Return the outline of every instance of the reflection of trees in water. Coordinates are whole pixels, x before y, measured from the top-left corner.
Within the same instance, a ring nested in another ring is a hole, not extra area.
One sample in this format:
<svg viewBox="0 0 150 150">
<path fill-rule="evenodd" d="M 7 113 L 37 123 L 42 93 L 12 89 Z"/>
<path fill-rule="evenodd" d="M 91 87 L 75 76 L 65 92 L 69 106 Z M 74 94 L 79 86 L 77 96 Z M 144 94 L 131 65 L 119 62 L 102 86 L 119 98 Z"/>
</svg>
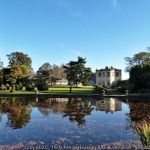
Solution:
<svg viewBox="0 0 150 150">
<path fill-rule="evenodd" d="M 140 136 L 141 142 L 144 143 L 142 144 L 147 146 L 149 145 L 150 147 L 150 102 L 142 101 L 143 102 L 140 101 L 136 102 L 129 102 L 130 113 L 128 114 L 130 119 L 129 119 L 132 129 L 133 127 L 134 132 L 135 132 Z"/>
<path fill-rule="evenodd" d="M 8 125 L 13 128 L 15 129 L 20 128 L 21 128 L 27 124 L 30 120 L 31 107 L 30 103 L 31 101 L 25 98 L 24 99 L 20 98 L 11 97 L 9 98 L 0 98 L 0 111 L 4 113 L 7 113 L 8 119 L 7 125 Z"/>
<path fill-rule="evenodd" d="M 30 120 L 30 114 L 31 110 L 21 106 L 22 107 L 12 107 L 12 108 L 9 113 L 8 116 L 8 120 L 7 124 L 11 127 L 15 129 L 21 128 L 27 124 Z"/>
<path fill-rule="evenodd" d="M 32 107 L 38 107 L 38 109 L 44 116 L 48 116 L 51 112 L 54 112 L 63 113 L 66 108 L 66 104 L 67 102 L 62 99 L 54 98 L 41 98 L 39 99 L 23 97 L 25 98 L 12 97 L 8 97 L 10 98 L 0 98 L 0 112 L 2 113 L 6 113 L 8 118 L 7 125 L 15 129 L 20 128 L 21 128 L 27 124 L 30 120 L 31 118 L 30 114 L 31 116 Z M 1 119 L 1 115 L 0 113 L 0 117 Z"/>
<path fill-rule="evenodd" d="M 69 117 L 69 120 L 72 122 L 74 122 L 78 124 L 78 126 L 86 125 L 86 122 L 85 117 L 88 115 L 90 115 L 93 109 L 89 101 L 85 99 L 75 98 L 71 98 L 73 99 L 69 99 L 69 100 L 66 106 L 67 106 L 66 111 L 64 111 L 65 115 L 64 113 L 64 117 Z"/>
<path fill-rule="evenodd" d="M 77 98 L 69 99 L 69 102 L 68 99 L 52 98 L 47 99 L 43 98 L 36 99 L 32 98 L 19 98 L 11 97 L 9 98 L 0 98 L 0 112 L 2 113 L 6 113 L 8 118 L 7 125 L 15 129 L 21 128 L 23 127 L 30 121 L 31 117 L 30 114 L 31 116 L 32 107 L 37 107 L 40 112 L 44 115 L 46 116 L 53 112 L 54 113 L 59 113 L 63 114 L 65 113 L 64 117 L 67 116 L 69 116 L 70 121 L 75 122 L 80 126 L 81 125 L 85 124 L 85 118 L 86 116 L 91 114 L 91 112 L 93 109 L 89 100 L 81 99 Z"/>
<path fill-rule="evenodd" d="M 130 117 L 132 122 L 134 121 L 137 122 L 142 121 L 144 118 L 144 120 L 150 116 L 150 102 L 144 102 L 146 101 L 142 102 L 129 102 L 130 113 L 129 114 Z"/>
</svg>

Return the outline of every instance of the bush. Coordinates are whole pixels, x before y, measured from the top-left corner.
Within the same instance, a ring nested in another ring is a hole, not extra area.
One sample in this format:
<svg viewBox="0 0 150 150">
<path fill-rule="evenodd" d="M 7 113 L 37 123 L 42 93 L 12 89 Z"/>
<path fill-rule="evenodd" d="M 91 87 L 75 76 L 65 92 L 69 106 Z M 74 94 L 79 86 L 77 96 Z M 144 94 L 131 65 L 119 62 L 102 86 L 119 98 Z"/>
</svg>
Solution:
<svg viewBox="0 0 150 150">
<path fill-rule="evenodd" d="M 119 93 L 126 93 L 127 87 L 123 86 L 124 87 L 118 87 L 117 90 Z"/>
<path fill-rule="evenodd" d="M 105 92 L 106 94 L 107 90 L 104 86 L 100 85 L 96 85 L 94 89 L 94 90 L 96 93 L 100 93 L 101 94 Z"/>
<path fill-rule="evenodd" d="M 15 93 L 17 91 L 15 89 L 11 89 L 10 91 L 11 93 Z"/>
<path fill-rule="evenodd" d="M 34 89 L 34 83 L 33 82 L 29 82 L 28 84 L 27 82 L 26 89 L 28 91 L 33 91 Z"/>
<path fill-rule="evenodd" d="M 140 89 L 136 92 L 141 93 L 150 93 L 150 89 Z"/>
<path fill-rule="evenodd" d="M 7 90 L 6 86 L 3 84 L 0 85 L 0 90 Z"/>
<path fill-rule="evenodd" d="M 20 84 L 16 84 L 15 87 L 16 90 L 22 90 L 22 83 L 18 83 Z"/>
<path fill-rule="evenodd" d="M 38 84 L 37 86 L 37 90 L 42 91 L 48 90 L 48 86 L 44 84 Z"/>
<path fill-rule="evenodd" d="M 7 90 L 10 90 L 11 87 L 8 83 L 4 86 L 6 86 Z"/>
</svg>

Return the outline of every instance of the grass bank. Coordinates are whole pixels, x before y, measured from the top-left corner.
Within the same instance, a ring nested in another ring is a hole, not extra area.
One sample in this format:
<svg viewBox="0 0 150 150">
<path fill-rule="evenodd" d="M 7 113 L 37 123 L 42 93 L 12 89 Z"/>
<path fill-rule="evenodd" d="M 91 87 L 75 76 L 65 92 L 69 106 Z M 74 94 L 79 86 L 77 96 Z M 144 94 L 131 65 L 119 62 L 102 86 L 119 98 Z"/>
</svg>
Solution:
<svg viewBox="0 0 150 150">
<path fill-rule="evenodd" d="M 38 93 L 42 93 L 53 94 L 68 94 L 70 90 L 70 88 L 66 87 L 50 87 L 49 90 L 45 91 L 38 91 Z M 94 88 L 92 87 L 82 87 L 80 88 L 72 88 L 72 94 L 93 94 L 94 92 Z M 34 91 L 18 90 L 13 93 L 15 94 L 35 94 L 35 91 Z M 2 90 L 4 91 L 0 91 L 0 94 L 14 94 L 12 93 L 8 90 Z"/>
</svg>

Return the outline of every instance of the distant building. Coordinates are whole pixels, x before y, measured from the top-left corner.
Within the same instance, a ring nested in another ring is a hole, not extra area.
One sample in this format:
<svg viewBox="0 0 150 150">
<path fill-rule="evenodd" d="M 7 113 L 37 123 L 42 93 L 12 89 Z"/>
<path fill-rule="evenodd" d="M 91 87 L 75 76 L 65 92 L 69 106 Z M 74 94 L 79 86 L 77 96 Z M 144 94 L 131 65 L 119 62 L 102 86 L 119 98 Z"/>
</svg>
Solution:
<svg viewBox="0 0 150 150">
<path fill-rule="evenodd" d="M 92 86 L 96 84 L 96 73 L 92 73 L 91 77 L 88 81 L 88 85 Z"/>
<path fill-rule="evenodd" d="M 64 78 L 57 80 L 55 84 L 58 85 L 68 85 L 68 80 L 66 79 L 62 79 Z"/>
<path fill-rule="evenodd" d="M 110 86 L 118 81 L 122 79 L 122 71 L 119 69 L 113 68 L 112 65 L 109 69 L 109 67 L 105 67 L 105 69 L 96 70 L 96 85 L 101 84 L 105 85 L 106 86 Z"/>
</svg>

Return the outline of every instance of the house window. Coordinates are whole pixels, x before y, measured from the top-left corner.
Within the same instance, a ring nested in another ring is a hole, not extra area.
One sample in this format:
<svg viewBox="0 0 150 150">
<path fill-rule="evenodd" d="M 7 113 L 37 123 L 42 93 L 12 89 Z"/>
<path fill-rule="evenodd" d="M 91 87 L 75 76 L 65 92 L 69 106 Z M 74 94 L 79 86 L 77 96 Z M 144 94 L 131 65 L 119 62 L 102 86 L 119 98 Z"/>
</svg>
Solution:
<svg viewBox="0 0 150 150">
<path fill-rule="evenodd" d="M 101 73 L 99 73 L 99 77 L 101 77 Z"/>
<path fill-rule="evenodd" d="M 105 77 L 105 72 L 103 72 L 103 77 Z"/>
<path fill-rule="evenodd" d="M 119 73 L 117 71 L 116 73 L 116 77 L 119 77 Z"/>
<path fill-rule="evenodd" d="M 107 72 L 107 77 L 110 77 L 110 72 Z"/>
</svg>

